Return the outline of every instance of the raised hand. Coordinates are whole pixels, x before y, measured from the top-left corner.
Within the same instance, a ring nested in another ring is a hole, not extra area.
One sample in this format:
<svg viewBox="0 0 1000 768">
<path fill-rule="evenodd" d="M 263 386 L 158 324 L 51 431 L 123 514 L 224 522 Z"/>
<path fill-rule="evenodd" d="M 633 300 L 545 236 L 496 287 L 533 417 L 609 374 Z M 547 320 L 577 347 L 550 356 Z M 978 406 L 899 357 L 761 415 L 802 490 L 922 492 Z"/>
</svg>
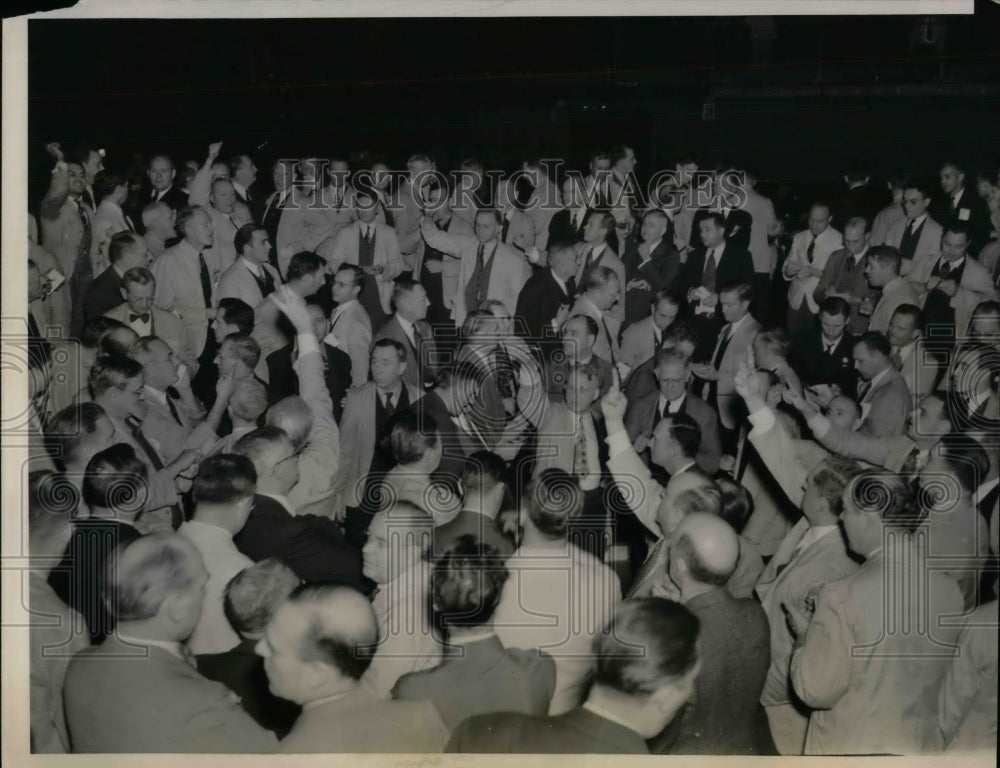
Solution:
<svg viewBox="0 0 1000 768">
<path fill-rule="evenodd" d="M 303 298 L 299 296 L 286 285 L 277 288 L 269 297 L 294 326 L 299 334 L 312 333 L 312 321 Z"/>
<path fill-rule="evenodd" d="M 223 143 L 221 141 L 210 144 L 208 150 L 208 156 L 213 159 L 213 160 L 219 156 Z"/>
<path fill-rule="evenodd" d="M 59 142 L 51 142 L 45 145 L 46 151 L 58 162 L 64 161 L 64 155 Z"/>
<path fill-rule="evenodd" d="M 618 422 L 623 421 L 628 402 L 625 396 L 620 390 L 617 372 L 614 372 L 615 382 L 609 392 L 601 398 L 600 403 L 601 410 L 605 417 L 606 421 L 612 422 Z"/>
</svg>

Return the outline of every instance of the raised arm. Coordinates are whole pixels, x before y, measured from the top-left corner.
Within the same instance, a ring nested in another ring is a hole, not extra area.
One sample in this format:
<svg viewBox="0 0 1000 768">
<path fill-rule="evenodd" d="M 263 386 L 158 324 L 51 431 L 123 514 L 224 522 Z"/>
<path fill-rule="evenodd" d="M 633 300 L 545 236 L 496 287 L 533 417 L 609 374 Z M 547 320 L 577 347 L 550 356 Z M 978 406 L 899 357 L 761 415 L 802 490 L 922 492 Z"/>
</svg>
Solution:
<svg viewBox="0 0 1000 768">
<path fill-rule="evenodd" d="M 216 161 L 221 150 L 222 142 L 215 142 L 209 146 L 208 153 L 204 162 L 189 185 L 189 193 L 188 198 L 190 205 L 204 206 L 209 204 L 209 199 L 213 180 L 211 170 L 213 165 Z"/>
</svg>

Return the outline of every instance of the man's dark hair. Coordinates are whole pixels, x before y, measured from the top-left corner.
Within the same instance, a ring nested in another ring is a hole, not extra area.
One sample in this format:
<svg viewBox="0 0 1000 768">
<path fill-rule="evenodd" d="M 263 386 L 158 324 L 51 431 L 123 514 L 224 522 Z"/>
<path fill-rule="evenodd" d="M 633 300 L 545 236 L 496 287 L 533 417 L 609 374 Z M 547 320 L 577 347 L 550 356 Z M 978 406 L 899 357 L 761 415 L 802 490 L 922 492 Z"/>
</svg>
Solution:
<svg viewBox="0 0 1000 768">
<path fill-rule="evenodd" d="M 851 311 L 850 306 L 845 299 L 838 296 L 828 296 L 819 305 L 820 314 L 832 315 L 839 315 L 846 319 L 850 316 Z"/>
<path fill-rule="evenodd" d="M 933 450 L 947 465 L 951 475 L 966 494 L 972 494 L 984 483 L 990 469 L 990 459 L 985 449 L 975 440 L 960 432 L 953 432 L 943 436 Z"/>
<path fill-rule="evenodd" d="M 389 348 L 393 349 L 396 353 L 400 362 L 406 362 L 406 348 L 402 343 L 394 339 L 388 338 L 383 338 L 374 342 L 372 346 L 372 350 Z"/>
<path fill-rule="evenodd" d="M 96 430 L 98 421 L 106 415 L 103 409 L 95 403 L 89 402 L 68 406 L 57 413 L 48 422 L 45 439 L 49 451 L 55 463 L 60 469 L 64 469 L 67 462 L 71 462 L 76 456 L 79 449 Z"/>
<path fill-rule="evenodd" d="M 254 309 L 248 304 L 240 299 L 232 297 L 219 299 L 217 313 L 227 324 L 236 325 L 241 334 L 251 335 L 255 322 Z"/>
<path fill-rule="evenodd" d="M 202 459 L 192 485 L 192 497 L 195 503 L 230 504 L 255 494 L 257 475 L 253 464 L 247 457 L 235 454 L 219 454 Z"/>
<path fill-rule="evenodd" d="M 308 251 L 302 251 L 292 256 L 286 271 L 286 278 L 287 282 L 291 282 L 313 274 L 325 268 L 325 261 L 315 253 Z"/>
<path fill-rule="evenodd" d="M 555 539 L 565 539 L 569 528 L 573 521 L 581 515 L 583 508 L 583 493 L 573 476 L 561 469 L 551 468 L 543 471 L 529 483 L 522 498 L 522 508 L 526 510 L 529 518 L 538 531 L 548 537 Z"/>
<path fill-rule="evenodd" d="M 418 281 L 412 279 L 400 278 L 395 281 L 392 294 L 392 306 L 396 306 L 399 298 L 404 294 L 408 294 L 421 285 Z"/>
<path fill-rule="evenodd" d="M 88 349 L 97 349 L 102 337 L 110 330 L 126 328 L 129 327 L 120 321 L 114 319 L 103 315 L 99 315 L 89 319 L 85 324 L 79 339 L 82 346 Z"/>
<path fill-rule="evenodd" d="M 237 231 L 234 237 L 234 247 L 237 255 L 242 255 L 245 247 L 253 241 L 253 235 L 258 231 L 266 231 L 263 227 L 251 222 L 240 227 Z"/>
<path fill-rule="evenodd" d="M 499 563 L 501 552 L 472 534 L 461 535 L 433 562 L 431 577 L 431 595 L 436 628 L 445 631 L 451 627 L 477 627 L 490 621 L 499 602 L 503 587 L 509 574 L 505 565 Z"/>
<path fill-rule="evenodd" d="M 353 277 L 353 285 L 358 287 L 359 291 L 363 291 L 367 282 L 367 276 L 363 270 L 357 265 L 344 263 L 339 266 L 337 270 L 337 274 L 344 272 L 350 272 Z M 396 294 L 394 289 L 393 295 Z"/>
<path fill-rule="evenodd" d="M 900 251 L 895 247 L 886 245 L 872 246 L 868 251 L 867 258 L 876 262 L 883 266 L 890 267 L 897 276 L 900 272 L 902 257 Z"/>
<path fill-rule="evenodd" d="M 934 194 L 934 185 L 929 179 L 921 178 L 909 178 L 903 183 L 902 188 L 905 195 L 905 190 L 912 189 L 918 191 L 924 199 L 931 199 Z"/>
<path fill-rule="evenodd" d="M 736 293 L 738 301 L 742 303 L 751 303 L 753 299 L 753 291 L 752 287 L 749 283 L 733 282 L 725 282 L 718 286 L 718 292 L 720 296 L 725 293 Z"/>
<path fill-rule="evenodd" d="M 670 420 L 670 435 L 680 446 L 685 457 L 691 459 L 696 456 L 700 445 L 702 436 L 700 426 L 689 414 L 677 413 L 663 417 Z"/>
<path fill-rule="evenodd" d="M 438 426 L 433 417 L 424 413 L 422 418 L 409 410 L 399 415 L 394 421 L 390 434 L 390 442 L 395 459 L 400 464 L 411 464 L 422 459 L 426 452 L 434 447 L 439 439 Z"/>
<path fill-rule="evenodd" d="M 119 232 L 114 235 L 109 242 L 108 249 L 108 258 L 111 264 L 115 264 L 119 263 L 126 250 L 137 243 L 137 235 L 131 232 Z"/>
<path fill-rule="evenodd" d="M 950 217 L 945 223 L 944 230 L 944 234 L 950 234 L 948 233 L 963 235 L 966 239 L 968 241 L 972 239 L 969 225 L 956 217 Z"/>
<path fill-rule="evenodd" d="M 127 181 L 124 176 L 120 174 L 102 170 L 96 174 L 93 184 L 94 189 L 95 201 L 98 204 L 115 191 L 119 186 L 127 186 Z"/>
<path fill-rule="evenodd" d="M 140 493 L 145 492 L 147 488 L 148 471 L 146 466 L 136 454 L 134 449 L 126 443 L 117 443 L 94 455 L 88 463 L 83 479 L 82 492 L 83 499 L 90 508 L 129 510 L 135 512 Z"/>
<path fill-rule="evenodd" d="M 879 332 L 873 331 L 868 331 L 859 337 L 855 345 L 863 344 L 871 352 L 877 352 L 887 357 L 891 357 L 891 346 L 885 335 Z"/>
<path fill-rule="evenodd" d="M 592 650 L 597 659 L 592 682 L 629 695 L 649 695 L 665 684 L 690 672 L 698 661 L 697 645 L 700 623 L 696 616 L 679 603 L 661 598 L 650 597 L 630 600 L 621 603 L 607 627 L 593 639 Z"/>
<path fill-rule="evenodd" d="M 499 456 L 491 451 L 479 450 L 466 457 L 461 478 L 462 484 L 467 493 L 472 489 L 491 489 L 505 482 L 507 470 L 506 462 Z"/>
<path fill-rule="evenodd" d="M 223 601 L 223 611 L 232 628 L 242 636 L 262 634 L 277 609 L 289 596 L 300 583 L 289 567 L 276 558 L 267 558 L 244 569 L 230 579 L 226 586 Z"/>
<path fill-rule="evenodd" d="M 141 376 L 144 367 L 137 361 L 125 356 L 102 356 L 97 359 L 89 374 L 89 384 L 92 395 L 95 399 L 112 388 L 124 389 L 128 380 Z"/>
</svg>

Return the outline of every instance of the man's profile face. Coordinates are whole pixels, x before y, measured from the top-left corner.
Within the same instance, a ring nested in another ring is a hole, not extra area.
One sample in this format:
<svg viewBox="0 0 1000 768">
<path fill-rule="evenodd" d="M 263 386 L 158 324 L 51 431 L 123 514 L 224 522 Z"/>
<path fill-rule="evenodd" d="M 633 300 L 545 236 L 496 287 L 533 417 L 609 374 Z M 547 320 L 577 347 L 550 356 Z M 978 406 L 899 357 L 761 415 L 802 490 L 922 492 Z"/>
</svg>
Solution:
<svg viewBox="0 0 1000 768">
<path fill-rule="evenodd" d="M 267 262 L 269 256 L 271 245 L 268 234 L 266 230 L 256 230 L 253 234 L 251 239 L 244 251 L 244 256 L 248 257 L 251 261 L 257 264 L 262 264 Z"/>
<path fill-rule="evenodd" d="M 661 300 L 656 305 L 652 314 L 653 322 L 657 329 L 662 331 L 668 327 L 676 318 L 679 312 L 679 307 L 671 301 L 665 300 Z"/>
<path fill-rule="evenodd" d="M 568 320 L 565 324 L 563 330 L 563 343 L 564 351 L 570 359 L 588 359 L 597 338 L 589 333 L 584 318 L 578 317 Z"/>
<path fill-rule="evenodd" d="M 165 157 L 156 157 L 151 162 L 148 169 L 148 177 L 153 188 L 158 191 L 166 190 L 171 184 L 174 178 L 175 173 L 171 161 Z"/>
<path fill-rule="evenodd" d="M 394 534 L 387 529 L 388 522 L 384 512 L 377 512 L 373 518 L 369 526 L 367 538 L 362 550 L 363 566 L 364 575 L 378 584 L 386 584 L 392 578 L 389 573 L 390 549 L 389 537 L 397 538 L 397 547 L 402 542 L 398 541 L 399 531 Z"/>
<path fill-rule="evenodd" d="M 257 175 L 257 168 L 250 157 L 245 155 L 241 157 L 240 164 L 236 171 L 235 180 L 242 184 L 245 188 L 250 186 L 255 182 Z"/>
<path fill-rule="evenodd" d="M 235 370 L 240 361 L 235 352 L 232 342 L 223 341 L 216 356 L 215 363 L 219 369 L 220 375 L 231 376 Z"/>
<path fill-rule="evenodd" d="M 358 291 L 355 285 L 353 272 L 342 270 L 336 273 L 331 291 L 333 300 L 339 305 L 348 302 L 357 297 Z"/>
<path fill-rule="evenodd" d="M 620 160 L 620 164 L 622 169 L 627 172 L 632 172 L 637 162 L 634 150 L 626 147 L 625 150 L 625 157 Z"/>
<path fill-rule="evenodd" d="M 115 390 L 115 413 L 120 418 L 125 418 L 130 415 L 141 420 L 145 417 L 148 407 L 143 394 L 144 382 L 144 377 L 141 373 L 137 376 L 128 380 L 123 388 Z"/>
<path fill-rule="evenodd" d="M 278 608 L 265 630 L 264 635 L 255 646 L 255 652 L 263 658 L 263 665 L 268 678 L 270 692 L 281 698 L 301 704 L 309 701 L 311 685 L 315 672 L 312 666 L 301 661 L 299 655 L 302 637 L 309 624 L 308 617 L 303 609 L 297 606 L 286 603 Z"/>
<path fill-rule="evenodd" d="M 177 363 L 169 346 L 164 342 L 160 341 L 150 345 L 144 364 L 144 380 L 149 386 L 162 391 L 178 381 L 177 368 Z"/>
<path fill-rule="evenodd" d="M 214 232 L 210 218 L 207 212 L 199 210 L 190 218 L 187 226 L 186 237 L 194 242 L 197 246 L 208 247 L 212 245 L 214 241 Z"/>
<path fill-rule="evenodd" d="M 104 169 L 103 159 L 99 152 L 92 150 L 89 155 L 83 166 L 85 172 L 87 184 L 92 184 L 97 173 Z"/>
<path fill-rule="evenodd" d="M 951 195 L 958 191 L 964 180 L 964 174 L 952 165 L 945 165 L 940 172 L 940 181 L 942 190 L 946 194 Z"/>
<path fill-rule="evenodd" d="M 887 332 L 887 337 L 890 343 L 894 347 L 901 347 L 905 346 L 913 341 L 917 338 L 917 329 L 916 318 L 908 314 L 903 314 L 897 313 L 892 316 Z"/>
<path fill-rule="evenodd" d="M 853 352 L 853 356 L 855 363 L 855 367 L 862 379 L 869 381 L 875 377 L 880 371 L 881 360 L 881 356 L 874 352 L 868 349 L 866 344 L 859 343 L 855 345 Z"/>
<path fill-rule="evenodd" d="M 729 323 L 735 323 L 747 314 L 749 307 L 749 303 L 741 300 L 737 291 L 732 291 L 720 293 L 720 305 L 724 319 Z"/>
<path fill-rule="evenodd" d="M 134 282 L 129 282 L 123 291 L 125 300 L 128 305 L 131 312 L 138 314 L 149 313 L 154 303 L 155 283 L 151 281 L 144 285 Z"/>
<path fill-rule="evenodd" d="M 592 215 L 587 220 L 583 233 L 584 241 L 589 244 L 593 244 L 601 242 L 605 239 L 606 231 L 602 221 L 602 215 Z"/>
<path fill-rule="evenodd" d="M 877 260 L 870 257 L 866 260 L 865 272 L 864 273 L 872 287 L 884 287 L 893 277 L 889 266 L 883 264 Z"/>
<path fill-rule="evenodd" d="M 640 233 L 643 242 L 648 243 L 652 243 L 663 238 L 666 232 L 667 227 L 663 217 L 658 215 L 648 215 L 643 218 Z"/>
</svg>

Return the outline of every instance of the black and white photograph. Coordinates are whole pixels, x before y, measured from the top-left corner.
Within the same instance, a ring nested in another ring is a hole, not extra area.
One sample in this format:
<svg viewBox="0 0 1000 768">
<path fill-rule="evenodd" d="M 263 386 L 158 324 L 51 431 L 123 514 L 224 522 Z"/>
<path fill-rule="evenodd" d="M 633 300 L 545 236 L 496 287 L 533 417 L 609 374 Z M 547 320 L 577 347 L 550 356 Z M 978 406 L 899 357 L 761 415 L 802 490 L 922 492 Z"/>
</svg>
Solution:
<svg viewBox="0 0 1000 768">
<path fill-rule="evenodd" d="M 906 758 L 950 765 L 996 765 L 1000 460 L 1000 1 L 607 3 L 456 2 L 187 3 L 97 2 L 4 19 L 3 150 L 3 744 L 11 766 L 50 755 L 103 755 L 116 766 L 187 754 L 265 766 L 280 756 L 384 756 L 395 765 L 471 765 L 501 755 L 655 755 L 675 759 L 755 758 L 767 766 L 795 759 Z"/>
</svg>

